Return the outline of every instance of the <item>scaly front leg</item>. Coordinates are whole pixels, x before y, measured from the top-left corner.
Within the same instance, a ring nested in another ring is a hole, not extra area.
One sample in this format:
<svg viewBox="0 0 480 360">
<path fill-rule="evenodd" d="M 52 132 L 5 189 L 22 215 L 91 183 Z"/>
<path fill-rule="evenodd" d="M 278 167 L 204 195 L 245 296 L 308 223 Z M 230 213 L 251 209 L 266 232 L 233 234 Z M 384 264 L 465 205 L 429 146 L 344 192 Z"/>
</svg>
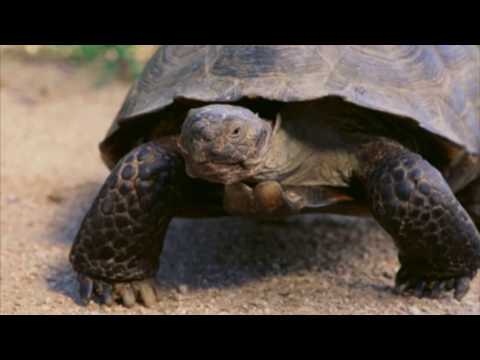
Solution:
<svg viewBox="0 0 480 360">
<path fill-rule="evenodd" d="M 480 265 L 480 235 L 469 215 L 454 195 L 440 172 L 418 155 L 393 142 L 385 141 L 369 144 L 360 155 L 361 164 L 360 177 L 364 184 L 370 209 L 373 215 L 393 238 L 399 250 L 399 259 L 402 267 L 397 274 L 396 283 L 398 292 L 412 292 L 419 297 L 425 296 L 438 297 L 442 291 L 455 290 L 455 296 L 459 301 L 468 292 L 470 282 Z"/>
<path fill-rule="evenodd" d="M 207 216 L 214 206 L 215 195 L 210 186 L 195 183 L 185 175 L 183 160 L 173 152 L 154 142 L 150 142 L 134 149 L 122 159 L 112 171 L 84 219 L 70 252 L 70 261 L 79 278 L 81 299 L 86 305 L 94 295 L 99 296 L 102 302 L 108 305 L 121 300 L 125 306 L 132 306 L 140 299 L 146 306 L 151 306 L 160 294 L 153 279 L 159 267 L 159 258 L 167 228 L 173 216 Z M 211 215 L 223 214 L 215 208 Z"/>
</svg>

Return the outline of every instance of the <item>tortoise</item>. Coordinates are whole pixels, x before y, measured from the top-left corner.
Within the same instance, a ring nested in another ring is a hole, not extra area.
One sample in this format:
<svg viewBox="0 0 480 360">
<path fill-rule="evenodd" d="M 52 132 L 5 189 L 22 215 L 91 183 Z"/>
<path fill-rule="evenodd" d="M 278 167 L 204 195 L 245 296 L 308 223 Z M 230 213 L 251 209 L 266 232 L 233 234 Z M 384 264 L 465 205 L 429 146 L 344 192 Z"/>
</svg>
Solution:
<svg viewBox="0 0 480 360">
<path fill-rule="evenodd" d="M 107 305 L 118 302 L 130 307 L 138 302 L 151 307 L 161 294 L 155 280 L 166 230 L 173 217 L 244 216 L 273 219 L 303 213 L 331 213 L 372 217 L 391 235 L 397 248 L 400 267 L 395 278 L 394 293 L 435 298 L 452 290 L 457 301 L 465 296 L 480 264 L 480 50 L 474 46 L 415 46 L 227 45 L 167 45 L 159 47 L 132 88 L 100 147 L 102 158 L 111 171 L 81 225 L 68 258 L 78 276 L 80 297 L 85 304 L 94 298 Z"/>
</svg>

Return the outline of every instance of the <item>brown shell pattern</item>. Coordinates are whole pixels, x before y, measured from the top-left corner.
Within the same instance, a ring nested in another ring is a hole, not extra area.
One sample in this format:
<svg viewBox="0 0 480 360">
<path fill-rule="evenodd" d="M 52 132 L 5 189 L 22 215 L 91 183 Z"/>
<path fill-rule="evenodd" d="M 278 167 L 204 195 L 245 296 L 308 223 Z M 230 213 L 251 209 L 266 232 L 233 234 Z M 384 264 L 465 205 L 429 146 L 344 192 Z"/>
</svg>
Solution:
<svg viewBox="0 0 480 360">
<path fill-rule="evenodd" d="M 414 119 L 425 129 L 461 146 L 473 154 L 480 154 L 480 51 L 476 46 L 460 45 L 411 46 L 407 45 L 341 45 L 240 45 L 236 46 L 220 45 L 162 45 L 148 64 L 141 78 L 134 84 L 107 137 L 111 136 L 121 124 L 141 115 L 162 110 L 179 98 L 184 98 L 209 102 L 231 102 L 244 98 L 261 98 L 287 102 L 317 99 L 326 96 L 338 96 L 358 105 Z"/>
</svg>

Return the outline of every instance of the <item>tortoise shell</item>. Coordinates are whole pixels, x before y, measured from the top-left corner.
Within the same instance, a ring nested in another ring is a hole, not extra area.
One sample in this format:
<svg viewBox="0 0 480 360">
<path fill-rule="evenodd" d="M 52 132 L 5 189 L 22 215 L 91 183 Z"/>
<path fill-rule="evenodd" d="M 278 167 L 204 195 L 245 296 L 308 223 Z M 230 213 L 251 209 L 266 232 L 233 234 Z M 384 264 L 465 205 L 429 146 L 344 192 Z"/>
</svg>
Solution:
<svg viewBox="0 0 480 360">
<path fill-rule="evenodd" d="M 395 121 L 413 122 L 421 128 L 439 138 L 453 148 L 460 149 L 469 156 L 472 164 L 478 165 L 480 156 L 480 50 L 475 46 L 456 45 L 420 46 L 398 45 L 261 45 L 162 45 L 146 66 L 142 75 L 133 85 L 123 105 L 100 147 L 105 162 L 112 167 L 149 128 L 146 119 L 155 118 L 156 122 L 169 122 L 182 116 L 177 110 L 176 104 L 202 103 L 232 103 L 248 99 L 255 101 L 289 102 L 315 100 L 334 95 L 354 105 L 388 114 L 394 115 Z"/>
</svg>

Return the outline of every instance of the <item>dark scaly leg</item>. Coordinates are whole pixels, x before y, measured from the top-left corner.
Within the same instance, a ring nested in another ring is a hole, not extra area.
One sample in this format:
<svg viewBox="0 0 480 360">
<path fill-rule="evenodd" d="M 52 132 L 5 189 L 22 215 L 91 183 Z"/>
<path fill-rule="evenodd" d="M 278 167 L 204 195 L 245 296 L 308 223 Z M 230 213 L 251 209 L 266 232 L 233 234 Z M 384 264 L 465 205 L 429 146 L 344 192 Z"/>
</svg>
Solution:
<svg viewBox="0 0 480 360">
<path fill-rule="evenodd" d="M 88 303 L 93 295 L 98 295 L 102 302 L 109 305 L 120 299 L 127 306 L 133 306 L 139 298 L 147 307 L 154 303 L 159 294 L 157 287 L 153 279 L 159 267 L 159 258 L 167 228 L 173 216 L 192 215 L 209 215 L 207 211 L 221 212 L 221 198 L 217 201 L 219 209 L 206 201 L 216 201 L 216 193 L 207 184 L 204 189 L 199 189 L 196 183 L 185 175 L 183 160 L 171 151 L 167 150 L 157 143 L 152 142 L 137 147 L 123 158 L 112 171 L 85 217 L 71 249 L 70 260 L 75 271 L 79 274 L 80 294 L 83 302 Z"/>
<path fill-rule="evenodd" d="M 418 154 L 413 153 L 397 144 L 386 141 L 366 145 L 360 157 L 361 178 L 366 188 L 367 198 L 372 214 L 393 238 L 398 248 L 401 267 L 396 277 L 396 289 L 400 292 L 412 292 L 419 297 L 425 296 L 438 297 L 442 291 L 455 290 L 455 297 L 459 300 L 467 293 L 471 279 L 474 277 L 480 264 L 480 235 L 471 218 L 453 194 L 440 173 Z"/>
</svg>

